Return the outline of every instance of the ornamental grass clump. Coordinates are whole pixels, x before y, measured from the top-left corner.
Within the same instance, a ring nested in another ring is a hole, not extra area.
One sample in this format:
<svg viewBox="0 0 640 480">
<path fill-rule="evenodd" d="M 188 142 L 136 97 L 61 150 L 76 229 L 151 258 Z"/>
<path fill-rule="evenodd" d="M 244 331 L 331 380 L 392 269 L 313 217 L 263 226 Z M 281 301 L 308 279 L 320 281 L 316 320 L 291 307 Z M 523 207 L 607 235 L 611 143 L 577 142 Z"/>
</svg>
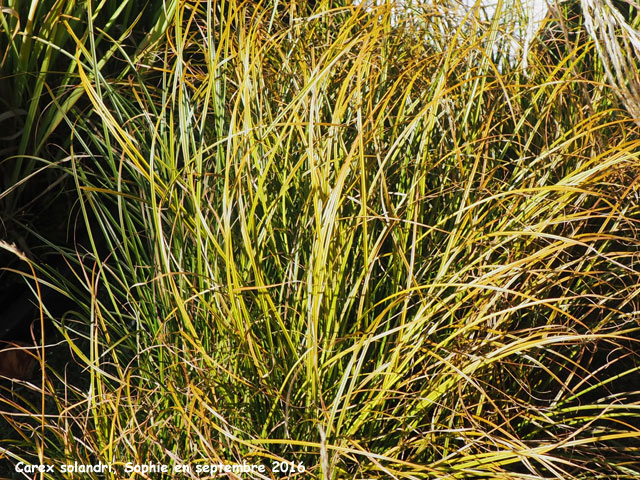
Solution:
<svg viewBox="0 0 640 480">
<path fill-rule="evenodd" d="M 41 380 L 2 398 L 5 423 L 18 433 L 0 445 L 9 462 L 112 464 L 108 478 L 146 478 L 124 470 L 127 464 L 191 465 L 184 478 L 201 478 L 205 465 L 265 465 L 270 474 L 255 470 L 245 478 L 556 478 L 638 478 L 640 424 L 638 292 L 640 141 L 635 120 L 609 81 L 595 42 L 586 34 L 582 43 L 564 44 L 553 25 L 580 30 L 561 16 L 548 20 L 547 36 L 527 49 L 526 72 L 513 56 L 513 42 L 503 35 L 515 28 L 498 20 L 505 3 L 487 20 L 475 10 L 455 24 L 456 4 L 356 5 L 336 1 L 239 3 L 231 2 L 169 2 L 137 49 L 108 32 L 98 17 L 78 16 L 88 33 L 67 29 L 74 45 L 63 47 L 72 61 L 75 102 L 56 101 L 68 135 L 64 162 L 50 164 L 64 182 L 69 211 L 86 239 L 72 248 L 47 241 L 47 232 L 38 232 L 43 245 L 65 259 L 70 275 L 40 264 L 39 276 L 73 302 L 73 309 L 52 318 L 57 343 L 48 348 L 65 360 L 49 363 Z M 96 44 L 97 38 L 112 58 L 104 69 Z"/>
</svg>

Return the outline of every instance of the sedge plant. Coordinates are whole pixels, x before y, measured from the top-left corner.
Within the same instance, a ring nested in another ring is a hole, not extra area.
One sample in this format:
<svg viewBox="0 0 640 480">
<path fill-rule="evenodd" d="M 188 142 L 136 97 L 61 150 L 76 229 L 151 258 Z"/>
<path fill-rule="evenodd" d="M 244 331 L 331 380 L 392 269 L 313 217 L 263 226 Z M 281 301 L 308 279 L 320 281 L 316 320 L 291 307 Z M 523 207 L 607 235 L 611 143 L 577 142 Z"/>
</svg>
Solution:
<svg viewBox="0 0 640 480">
<path fill-rule="evenodd" d="M 163 13 L 163 29 L 151 30 L 141 49 L 129 50 L 92 19 L 88 38 L 69 31 L 78 84 L 88 105 L 62 112 L 69 132 L 69 163 L 60 167 L 72 184 L 73 211 L 86 230 L 86 241 L 74 249 L 57 248 L 74 274 L 63 281 L 43 264 L 43 273 L 76 307 L 54 319 L 61 344 L 68 350 L 68 366 L 48 365 L 40 385 L 31 385 L 3 416 L 22 436 L 0 446 L 11 462 L 33 459 L 35 441 L 44 460 L 57 466 L 75 462 L 112 464 L 108 478 L 130 478 L 126 464 L 191 465 L 185 478 L 199 478 L 198 465 L 260 463 L 272 473 L 252 473 L 250 478 L 477 478 L 538 479 L 636 478 L 640 475 L 638 319 L 639 131 L 631 112 L 616 93 L 593 38 L 571 44 L 552 33 L 563 29 L 586 30 L 560 15 L 549 20 L 547 38 L 527 50 L 527 71 L 514 60 L 500 6 L 489 20 L 472 9 L 454 24 L 455 4 L 356 5 L 334 1 L 261 3 L 182 1 Z M 90 35 L 98 35 L 119 63 L 104 70 Z M 44 405 L 29 400 L 33 392 L 46 396 Z"/>
</svg>

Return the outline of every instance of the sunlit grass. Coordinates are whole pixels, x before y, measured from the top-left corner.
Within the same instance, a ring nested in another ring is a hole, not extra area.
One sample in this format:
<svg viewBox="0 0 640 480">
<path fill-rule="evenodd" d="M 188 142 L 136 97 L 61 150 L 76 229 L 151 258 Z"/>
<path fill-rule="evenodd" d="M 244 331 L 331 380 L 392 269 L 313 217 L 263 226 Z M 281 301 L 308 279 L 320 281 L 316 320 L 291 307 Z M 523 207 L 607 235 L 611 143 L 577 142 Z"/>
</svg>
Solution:
<svg viewBox="0 0 640 480">
<path fill-rule="evenodd" d="M 640 473 L 638 362 L 638 131 L 633 118 L 620 105 L 590 40 L 575 45 L 555 63 L 547 42 L 532 46 L 526 73 L 511 60 L 503 24 L 469 16 L 464 27 L 447 24 L 454 5 L 419 5 L 391 16 L 390 5 L 368 8 L 320 1 L 312 12 L 302 3 L 263 4 L 181 2 L 159 19 L 143 49 L 120 49 L 118 36 L 101 37 L 116 64 L 104 69 L 92 38 L 103 26 L 87 21 L 88 37 L 70 31 L 75 83 L 84 105 L 57 109 L 70 132 L 67 161 L 59 167 L 73 182 L 74 211 L 87 226 L 87 241 L 74 252 L 60 248 L 77 278 L 67 291 L 77 308 L 55 321 L 73 360 L 72 375 L 51 365 L 45 382 L 46 412 L 26 394 L 11 407 L 32 415 L 35 422 L 5 413 L 23 438 L 1 446 L 13 461 L 38 453 L 49 463 L 113 463 L 121 473 L 125 462 L 182 464 L 290 461 L 307 468 L 291 478 L 636 478 Z"/>
</svg>

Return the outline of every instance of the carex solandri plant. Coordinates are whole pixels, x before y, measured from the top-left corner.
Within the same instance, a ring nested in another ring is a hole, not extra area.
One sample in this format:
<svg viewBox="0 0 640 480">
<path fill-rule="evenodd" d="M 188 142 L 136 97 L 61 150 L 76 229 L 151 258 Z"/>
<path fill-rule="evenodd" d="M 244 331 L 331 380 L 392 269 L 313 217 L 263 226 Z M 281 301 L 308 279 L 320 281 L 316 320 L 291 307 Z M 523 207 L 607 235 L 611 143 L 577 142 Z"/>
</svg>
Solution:
<svg viewBox="0 0 640 480">
<path fill-rule="evenodd" d="M 268 471 L 242 474 L 247 478 L 348 479 L 377 478 L 631 479 L 640 476 L 638 317 L 639 130 L 629 94 L 634 87 L 619 76 L 597 27 L 575 16 L 565 3 L 551 12 L 525 50 L 522 30 L 527 10 L 522 3 L 500 2 L 492 14 L 450 2 L 367 5 L 329 0 L 261 2 L 175 1 L 141 11 L 130 3 L 93 2 L 68 14 L 59 26 L 31 34 L 14 6 L 4 8 L 2 54 L 15 59 L 21 43 L 31 39 L 67 61 L 60 91 L 46 88 L 59 72 L 28 65 L 23 89 L 58 92 L 46 107 L 49 129 L 37 130 L 12 156 L 22 193 L 39 177 L 53 170 L 64 187 L 65 227 L 77 240 L 61 240 L 52 227 L 29 226 L 22 235 L 33 254 L 5 245 L 9 257 L 24 253 L 21 282 L 53 288 L 70 305 L 61 312 L 34 288 L 27 291 L 51 327 L 35 352 L 40 368 L 35 377 L 2 388 L 5 440 L 0 447 L 6 462 L 48 463 L 57 467 L 72 463 L 113 465 L 109 478 L 133 478 L 126 464 L 191 465 L 187 478 L 203 478 L 203 465 L 264 464 Z M 622 27 L 607 33 L 624 49 L 634 38 Z M 49 130 L 61 138 L 59 144 L 39 148 Z M 45 10 L 36 9 L 32 25 L 49 19 Z"/>
</svg>

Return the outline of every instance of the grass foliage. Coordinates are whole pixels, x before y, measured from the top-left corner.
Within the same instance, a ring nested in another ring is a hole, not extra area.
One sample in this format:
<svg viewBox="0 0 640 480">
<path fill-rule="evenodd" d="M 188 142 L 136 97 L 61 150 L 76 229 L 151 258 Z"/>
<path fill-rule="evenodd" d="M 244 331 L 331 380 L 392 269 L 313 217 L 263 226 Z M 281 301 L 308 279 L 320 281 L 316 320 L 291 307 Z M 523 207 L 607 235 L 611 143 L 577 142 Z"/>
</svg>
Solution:
<svg viewBox="0 0 640 480">
<path fill-rule="evenodd" d="M 64 292 L 75 308 L 53 318 L 68 365 L 48 351 L 43 377 L 2 395 L 4 421 L 17 433 L 0 445 L 6 460 L 55 463 L 241 463 L 302 462 L 307 470 L 290 478 L 501 478 L 508 479 L 640 477 L 639 239 L 640 136 L 627 93 L 637 91 L 632 76 L 622 94 L 610 83 L 617 78 L 591 25 L 556 10 L 527 51 L 526 71 L 503 32 L 515 30 L 500 13 L 520 11 L 501 1 L 496 15 L 486 20 L 477 9 L 461 19 L 455 3 L 365 6 L 324 0 L 313 6 L 302 2 L 164 1 L 141 10 L 135 2 L 30 1 L 2 4 L 2 89 L 12 92 L 3 122 L 12 123 L 17 140 L 2 165 L 4 216 L 44 251 L 63 256 L 74 275 L 65 277 L 34 258 L 34 276 Z M 83 224 L 87 241 L 71 246 L 51 240 L 54 231 L 28 230 L 17 215 L 27 191 L 45 175 L 56 178 L 67 230 Z"/>
</svg>

